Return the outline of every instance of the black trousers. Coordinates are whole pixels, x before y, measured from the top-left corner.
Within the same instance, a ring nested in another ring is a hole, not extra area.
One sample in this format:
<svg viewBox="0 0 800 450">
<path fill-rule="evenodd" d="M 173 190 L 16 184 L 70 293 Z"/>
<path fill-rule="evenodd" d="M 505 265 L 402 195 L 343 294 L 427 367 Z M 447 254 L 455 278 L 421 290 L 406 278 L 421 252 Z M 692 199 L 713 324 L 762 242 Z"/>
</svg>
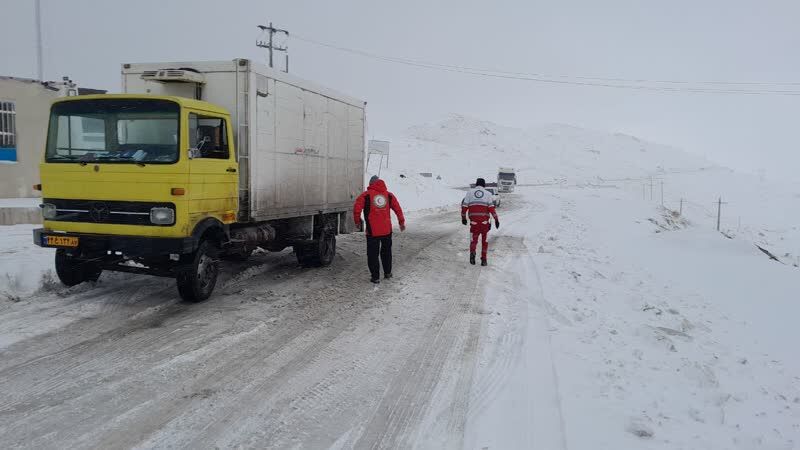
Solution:
<svg viewBox="0 0 800 450">
<path fill-rule="evenodd" d="M 391 273 L 392 269 L 392 234 L 385 236 L 377 237 L 367 236 L 367 252 L 368 266 L 373 279 L 380 279 L 380 264 L 382 263 L 384 274 Z"/>
</svg>

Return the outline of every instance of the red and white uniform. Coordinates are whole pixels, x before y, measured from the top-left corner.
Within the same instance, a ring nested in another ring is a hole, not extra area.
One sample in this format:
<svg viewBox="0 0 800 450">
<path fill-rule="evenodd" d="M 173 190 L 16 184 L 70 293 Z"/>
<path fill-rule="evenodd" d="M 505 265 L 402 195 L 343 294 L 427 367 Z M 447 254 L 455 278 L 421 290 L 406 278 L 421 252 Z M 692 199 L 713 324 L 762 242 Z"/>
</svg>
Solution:
<svg viewBox="0 0 800 450">
<path fill-rule="evenodd" d="M 468 219 L 470 224 L 471 239 L 470 252 L 475 254 L 477 247 L 478 237 L 482 237 L 481 257 L 486 259 L 488 248 L 488 244 L 487 240 L 492 218 L 497 221 L 498 217 L 495 209 L 493 195 L 484 188 L 480 186 L 476 186 L 467 193 L 462 203 L 461 214 L 463 219 Z"/>
</svg>

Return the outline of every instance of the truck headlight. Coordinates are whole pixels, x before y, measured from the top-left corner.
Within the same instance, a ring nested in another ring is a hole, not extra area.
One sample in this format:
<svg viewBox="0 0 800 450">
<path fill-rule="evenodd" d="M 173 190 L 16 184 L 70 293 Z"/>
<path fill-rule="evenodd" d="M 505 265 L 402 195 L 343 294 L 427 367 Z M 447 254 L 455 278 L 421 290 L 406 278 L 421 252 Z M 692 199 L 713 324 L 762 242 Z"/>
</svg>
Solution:
<svg viewBox="0 0 800 450">
<path fill-rule="evenodd" d="M 150 219 L 151 223 L 158 225 L 172 225 L 175 221 L 175 213 L 173 209 L 165 207 L 155 207 L 150 209 Z"/>
<path fill-rule="evenodd" d="M 43 218 L 49 220 L 57 218 L 57 210 L 56 205 L 49 203 L 45 203 L 41 205 Z"/>
</svg>

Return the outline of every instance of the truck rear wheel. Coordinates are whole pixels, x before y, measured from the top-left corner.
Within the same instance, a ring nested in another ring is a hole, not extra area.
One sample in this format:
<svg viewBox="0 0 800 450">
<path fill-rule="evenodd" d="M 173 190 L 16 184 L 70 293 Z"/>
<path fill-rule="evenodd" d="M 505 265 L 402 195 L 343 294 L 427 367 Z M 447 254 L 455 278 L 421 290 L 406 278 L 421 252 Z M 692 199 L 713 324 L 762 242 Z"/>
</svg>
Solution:
<svg viewBox="0 0 800 450">
<path fill-rule="evenodd" d="M 102 269 L 98 264 L 81 260 L 70 254 L 64 249 L 57 249 L 55 256 L 55 265 L 56 273 L 59 279 L 64 285 L 69 287 L 74 286 L 86 281 L 97 281 L 101 275 Z"/>
<path fill-rule="evenodd" d="M 208 240 L 203 240 L 200 244 L 196 251 L 188 257 L 188 264 L 179 271 L 177 277 L 177 285 L 180 296 L 186 301 L 193 302 L 199 302 L 208 299 L 213 291 L 219 274 L 218 251 L 213 242 Z"/>
<path fill-rule="evenodd" d="M 332 263 L 335 256 L 336 246 L 336 238 L 335 234 L 331 233 L 322 235 L 317 241 L 306 244 L 297 244 L 293 247 L 299 264 L 305 267 L 321 267 L 328 266 Z"/>
</svg>

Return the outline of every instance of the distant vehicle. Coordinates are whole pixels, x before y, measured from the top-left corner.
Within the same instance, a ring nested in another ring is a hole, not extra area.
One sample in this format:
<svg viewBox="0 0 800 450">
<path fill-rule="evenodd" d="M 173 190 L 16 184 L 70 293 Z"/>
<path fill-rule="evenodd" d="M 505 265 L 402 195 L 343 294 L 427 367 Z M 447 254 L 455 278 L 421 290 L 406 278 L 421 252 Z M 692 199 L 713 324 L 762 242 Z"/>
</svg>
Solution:
<svg viewBox="0 0 800 450">
<path fill-rule="evenodd" d="M 493 194 L 493 202 L 495 207 L 500 207 L 501 201 L 500 194 L 497 187 L 486 187 L 486 190 Z"/>
<path fill-rule="evenodd" d="M 499 192 L 513 192 L 517 183 L 515 168 L 504 167 L 500 167 L 498 171 L 498 182 Z"/>
<path fill-rule="evenodd" d="M 486 182 L 485 188 L 493 187 L 497 187 L 499 185 L 495 182 Z M 468 186 L 471 188 L 477 187 L 475 183 L 472 183 Z"/>
</svg>

